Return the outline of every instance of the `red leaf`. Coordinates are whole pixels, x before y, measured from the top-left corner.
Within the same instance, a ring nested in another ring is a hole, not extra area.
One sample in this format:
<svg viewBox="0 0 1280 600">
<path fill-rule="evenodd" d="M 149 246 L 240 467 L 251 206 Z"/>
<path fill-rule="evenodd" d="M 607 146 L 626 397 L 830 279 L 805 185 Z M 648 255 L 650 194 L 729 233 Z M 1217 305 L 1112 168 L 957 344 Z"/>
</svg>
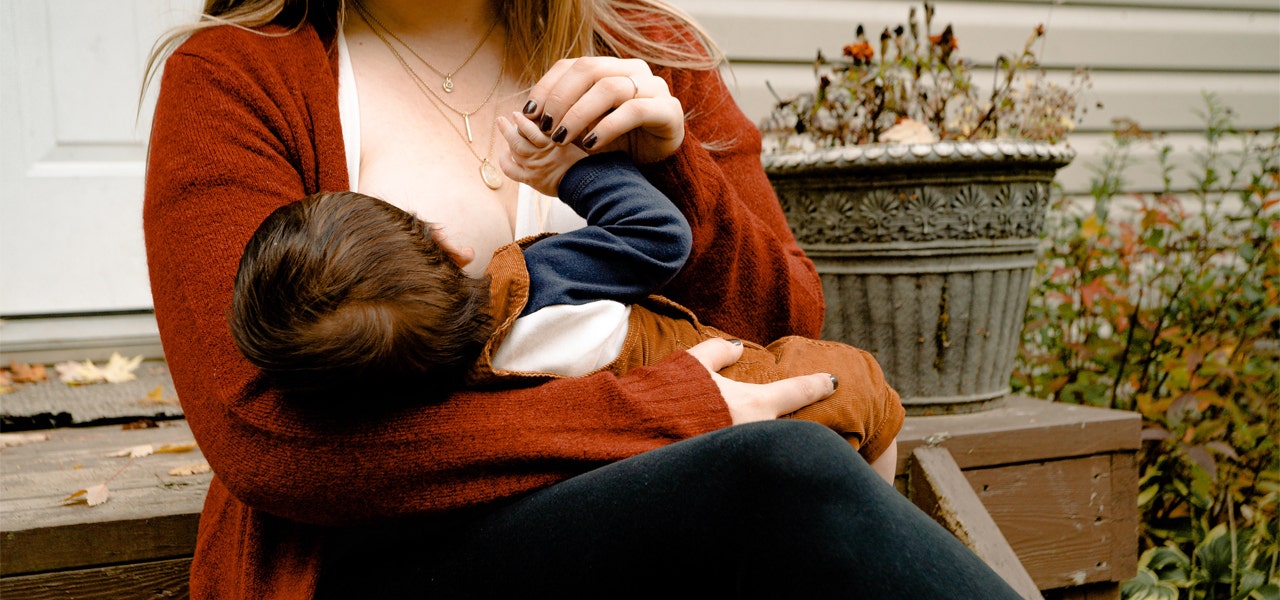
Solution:
<svg viewBox="0 0 1280 600">
<path fill-rule="evenodd" d="M 1100 280 L 1094 280 L 1080 288 L 1080 296 L 1083 304 L 1086 310 L 1091 310 L 1097 297 L 1106 295 L 1110 292 L 1104 282 Z"/>
<path fill-rule="evenodd" d="M 1217 480 L 1217 476 L 1216 461 L 1213 457 L 1203 446 L 1196 445 L 1194 446 L 1184 446 L 1183 448 L 1189 458 L 1206 472 L 1214 482 Z"/>
<path fill-rule="evenodd" d="M 1151 426 L 1141 430 L 1141 439 L 1145 441 L 1150 440 L 1162 440 L 1171 438 L 1172 434 L 1166 429 L 1160 426 Z"/>
<path fill-rule="evenodd" d="M 1205 444 L 1205 447 L 1216 452 L 1221 455 L 1236 459 L 1240 458 L 1233 446 L 1221 441 L 1216 441 Z"/>
</svg>

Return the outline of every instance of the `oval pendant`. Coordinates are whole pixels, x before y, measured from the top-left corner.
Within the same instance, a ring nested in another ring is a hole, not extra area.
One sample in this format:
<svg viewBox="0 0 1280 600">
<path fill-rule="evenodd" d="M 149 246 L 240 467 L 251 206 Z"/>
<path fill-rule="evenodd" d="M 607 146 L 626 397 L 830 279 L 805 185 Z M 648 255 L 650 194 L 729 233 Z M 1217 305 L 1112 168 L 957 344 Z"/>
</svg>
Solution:
<svg viewBox="0 0 1280 600">
<path fill-rule="evenodd" d="M 481 161 L 480 172 L 483 182 L 491 189 L 496 190 L 500 188 L 503 181 L 502 176 L 498 168 L 491 163 L 487 159 Z"/>
<path fill-rule="evenodd" d="M 450 93 L 453 91 L 454 85 L 452 81 L 451 76 L 446 76 L 442 84 L 443 88 L 446 93 Z"/>
</svg>

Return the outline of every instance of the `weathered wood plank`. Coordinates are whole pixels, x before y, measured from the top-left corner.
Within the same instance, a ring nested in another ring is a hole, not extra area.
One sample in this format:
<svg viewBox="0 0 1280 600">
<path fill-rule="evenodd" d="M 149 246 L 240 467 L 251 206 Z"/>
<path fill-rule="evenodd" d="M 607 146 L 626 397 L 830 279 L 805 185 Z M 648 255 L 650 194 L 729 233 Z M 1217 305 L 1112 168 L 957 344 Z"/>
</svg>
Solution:
<svg viewBox="0 0 1280 600">
<path fill-rule="evenodd" d="M 1098 456 L 964 471 L 967 480 L 1040 589 L 1082 585 L 1089 582 L 1119 580 L 1113 574 L 1112 562 L 1118 542 L 1114 532 L 1116 515 L 1136 512 L 1136 505 L 1127 510 L 1115 506 L 1111 499 L 1111 456 Z"/>
<path fill-rule="evenodd" d="M 191 558 L 164 561 L 0 579 L 0 598 L 22 598 L 31 600 L 78 599 L 129 600 L 180 599 L 189 597 L 188 582 Z"/>
<path fill-rule="evenodd" d="M 1022 596 L 1029 599 L 1042 599 L 1037 586 L 983 504 L 973 490 L 947 449 L 925 446 L 913 450 L 909 490 L 909 496 L 914 503 L 954 534 L 994 570 Z"/>
<path fill-rule="evenodd" d="M 1044 65 L 1052 67 L 1088 66 L 1095 69 L 1136 70 L 1178 68 L 1186 70 L 1275 72 L 1280 54 L 1280 10 L 1213 11 L 1157 7 L 1059 5 L 1052 3 L 999 3 L 973 1 L 948 3 L 939 7 L 935 24 L 937 32 L 949 22 L 955 27 L 962 55 L 991 65 L 998 54 L 1019 50 L 1036 24 L 1045 24 L 1048 31 L 1039 54 Z M 919 3 L 883 0 L 869 1 L 793 0 L 783 3 L 760 0 L 680 0 L 679 5 L 700 21 L 732 59 L 803 62 L 811 59 L 817 47 L 837 50 L 851 39 L 858 24 L 864 24 L 871 35 L 906 22 L 908 7 Z"/>
<path fill-rule="evenodd" d="M 11 576 L 101 565 L 125 564 L 193 556 L 199 515 L 195 513 L 153 517 L 153 518 L 45 527 L 3 533 L 0 573 L 6 579 Z"/>
<path fill-rule="evenodd" d="M 172 469 L 201 464 L 204 460 L 199 450 L 174 454 L 155 454 L 132 460 L 107 455 L 135 446 L 191 443 L 192 434 L 184 421 L 174 421 L 153 429 L 123 430 L 118 426 L 48 430 L 50 440 L 0 450 L 0 567 L 0 576 L 122 562 L 173 558 L 192 554 L 198 517 L 211 474 L 177 476 L 168 474 Z M 61 500 L 74 492 L 106 481 L 110 500 L 98 506 L 66 505 Z"/>
<path fill-rule="evenodd" d="M 1112 579 L 1118 581 L 1131 578 L 1136 575 L 1138 552 L 1139 514 L 1138 508 L 1139 474 L 1136 453 L 1125 452 L 1112 455 L 1111 503 L 1114 517 L 1112 527 L 1115 536 L 1111 561 L 1112 565 Z M 1115 597 L 1118 599 L 1118 590 Z"/>
<path fill-rule="evenodd" d="M 908 417 L 899 436 L 899 473 L 907 473 L 909 456 L 915 448 L 924 445 L 939 445 L 948 448 L 961 468 L 966 469 L 1105 454 L 1120 451 L 1136 451 L 1140 443 L 1141 417 L 1133 413 L 1043 401 L 1020 396 L 1010 396 L 1003 406 L 989 411 L 969 415 Z"/>
</svg>

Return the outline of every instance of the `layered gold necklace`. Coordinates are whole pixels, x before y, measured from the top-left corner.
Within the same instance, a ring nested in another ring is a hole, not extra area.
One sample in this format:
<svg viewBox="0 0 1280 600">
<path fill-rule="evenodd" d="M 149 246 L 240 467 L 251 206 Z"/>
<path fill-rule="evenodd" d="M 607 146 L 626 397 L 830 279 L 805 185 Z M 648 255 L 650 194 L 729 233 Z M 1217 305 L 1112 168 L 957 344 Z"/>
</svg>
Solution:
<svg viewBox="0 0 1280 600">
<path fill-rule="evenodd" d="M 496 27 L 497 20 L 466 59 L 457 68 L 447 73 L 442 72 L 428 62 L 372 15 L 359 1 L 353 3 L 362 20 L 387 48 L 406 72 L 422 94 L 466 144 L 469 151 L 480 163 L 479 171 L 482 181 L 491 189 L 496 190 L 501 187 L 503 179 L 499 169 L 491 162 L 496 133 L 497 104 L 494 105 L 487 150 L 483 157 L 473 147 L 474 141 L 470 118 L 489 104 L 496 90 L 501 84 L 505 70 L 507 49 L 504 43 L 499 71 L 494 83 L 482 101 L 473 109 L 464 111 L 450 104 L 422 79 L 392 42 L 387 38 L 388 34 L 431 70 L 444 78 L 442 86 L 447 93 L 451 93 L 454 87 L 452 76 L 469 62 L 483 46 Z M 461 117 L 463 128 L 459 127 L 445 112 L 446 108 Z"/>
</svg>

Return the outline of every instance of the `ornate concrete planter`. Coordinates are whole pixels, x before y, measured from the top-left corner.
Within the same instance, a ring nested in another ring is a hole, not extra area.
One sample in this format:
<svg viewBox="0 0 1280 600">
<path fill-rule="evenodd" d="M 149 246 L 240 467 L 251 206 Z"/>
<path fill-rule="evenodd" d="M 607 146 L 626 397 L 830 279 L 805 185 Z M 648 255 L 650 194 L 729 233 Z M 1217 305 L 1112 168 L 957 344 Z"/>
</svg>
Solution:
<svg viewBox="0 0 1280 600">
<path fill-rule="evenodd" d="M 1070 162 L 1075 152 L 1064 145 L 1003 142 L 943 143 L 930 144 L 852 146 L 815 152 L 766 155 L 762 160 L 797 239 L 815 263 L 822 279 L 827 306 L 823 337 L 852 344 L 874 353 L 911 414 L 970 412 L 992 407 L 1006 394 L 1020 336 L 1036 249 L 1048 204 L 1049 187 L 1056 171 Z"/>
</svg>

